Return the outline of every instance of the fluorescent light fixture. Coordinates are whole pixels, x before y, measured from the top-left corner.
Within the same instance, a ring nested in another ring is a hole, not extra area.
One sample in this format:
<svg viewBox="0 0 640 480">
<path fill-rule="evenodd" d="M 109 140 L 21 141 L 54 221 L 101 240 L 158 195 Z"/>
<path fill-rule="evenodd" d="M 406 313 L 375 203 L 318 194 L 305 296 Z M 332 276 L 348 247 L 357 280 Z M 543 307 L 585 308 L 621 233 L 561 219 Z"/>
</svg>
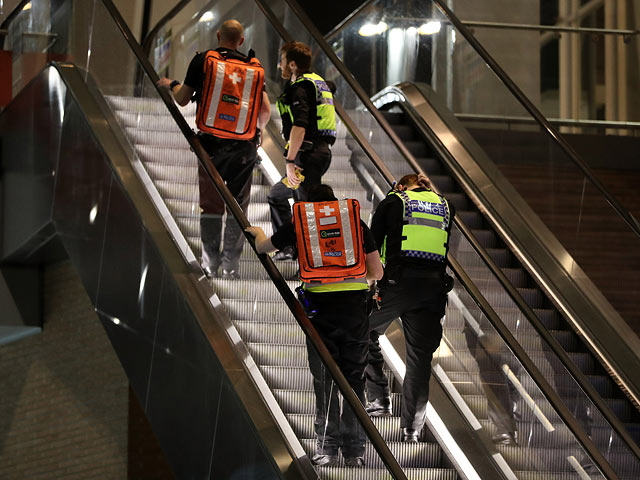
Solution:
<svg viewBox="0 0 640 480">
<path fill-rule="evenodd" d="M 33 7 L 32 6 L 31 2 L 27 2 L 29 3 L 25 4 L 22 10 L 24 11 L 29 10 Z"/>
<path fill-rule="evenodd" d="M 214 15 L 213 12 L 209 11 L 207 11 L 200 17 L 199 22 L 209 22 L 213 20 L 214 19 Z"/>
<path fill-rule="evenodd" d="M 363 25 L 358 32 L 361 36 L 365 36 L 365 37 L 377 35 L 381 34 L 387 30 L 388 26 L 385 22 L 381 21 L 377 24 L 372 24 L 368 23 Z"/>
<path fill-rule="evenodd" d="M 430 21 L 426 23 L 421 25 L 418 30 L 421 35 L 432 35 L 438 33 L 441 29 L 441 23 L 438 21 Z"/>
</svg>

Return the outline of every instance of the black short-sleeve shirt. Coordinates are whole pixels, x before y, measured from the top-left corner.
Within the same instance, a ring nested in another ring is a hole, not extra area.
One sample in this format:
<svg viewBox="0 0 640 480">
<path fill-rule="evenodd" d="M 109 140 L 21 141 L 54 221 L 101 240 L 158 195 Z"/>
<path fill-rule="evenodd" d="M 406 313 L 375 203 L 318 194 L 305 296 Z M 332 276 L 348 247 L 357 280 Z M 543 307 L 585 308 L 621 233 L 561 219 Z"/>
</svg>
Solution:
<svg viewBox="0 0 640 480">
<path fill-rule="evenodd" d="M 294 227 L 292 223 L 286 223 L 280 227 L 276 233 L 271 238 L 272 243 L 279 251 L 289 246 L 296 248 L 296 235 Z M 362 227 L 363 235 L 364 248 L 366 255 L 377 250 L 377 247 L 373 236 L 367 225 L 361 220 L 360 222 Z"/>
</svg>

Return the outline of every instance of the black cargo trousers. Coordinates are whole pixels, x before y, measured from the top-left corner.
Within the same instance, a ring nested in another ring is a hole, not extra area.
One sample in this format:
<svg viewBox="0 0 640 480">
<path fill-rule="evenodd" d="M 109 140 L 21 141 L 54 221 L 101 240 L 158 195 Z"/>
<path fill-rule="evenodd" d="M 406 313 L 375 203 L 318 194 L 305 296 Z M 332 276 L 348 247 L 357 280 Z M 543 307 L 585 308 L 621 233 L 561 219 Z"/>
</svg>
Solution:
<svg viewBox="0 0 640 480">
<path fill-rule="evenodd" d="M 447 288 L 441 278 L 406 278 L 400 281 L 388 280 L 379 285 L 380 309 L 374 307 L 369 319 L 370 325 L 368 364 L 366 371 L 366 385 L 367 397 L 369 401 L 390 396 L 388 380 L 383 370 L 384 360 L 378 340 L 393 320 L 401 318 L 406 346 L 406 371 L 402 389 L 401 427 L 420 431 L 424 425 L 428 398 L 432 358 L 441 341 L 443 331 L 441 321 L 444 315 L 447 301 Z"/>
</svg>

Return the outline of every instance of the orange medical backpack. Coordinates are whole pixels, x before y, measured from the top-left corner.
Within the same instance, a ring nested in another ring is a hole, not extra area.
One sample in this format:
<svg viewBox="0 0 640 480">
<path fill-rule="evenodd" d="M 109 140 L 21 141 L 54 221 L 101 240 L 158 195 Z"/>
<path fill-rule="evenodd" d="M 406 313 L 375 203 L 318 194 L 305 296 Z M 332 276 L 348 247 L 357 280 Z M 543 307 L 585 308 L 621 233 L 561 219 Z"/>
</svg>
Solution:
<svg viewBox="0 0 640 480">
<path fill-rule="evenodd" d="M 363 279 L 366 275 L 366 258 L 363 242 L 363 234 L 359 212 L 360 208 L 358 200 L 353 199 L 336 201 L 310 202 L 298 202 L 293 205 L 293 220 L 296 236 L 301 280 L 306 283 L 333 283 L 353 279 Z"/>
<path fill-rule="evenodd" d="M 198 104 L 196 119 L 196 125 L 200 131 L 214 135 L 220 138 L 247 140 L 254 138 L 256 131 L 258 115 L 260 110 L 264 80 L 264 70 L 259 61 L 251 55 L 244 60 L 236 56 L 224 56 L 216 50 L 210 50 L 205 53 L 204 66 L 204 75 L 202 96 Z"/>
</svg>

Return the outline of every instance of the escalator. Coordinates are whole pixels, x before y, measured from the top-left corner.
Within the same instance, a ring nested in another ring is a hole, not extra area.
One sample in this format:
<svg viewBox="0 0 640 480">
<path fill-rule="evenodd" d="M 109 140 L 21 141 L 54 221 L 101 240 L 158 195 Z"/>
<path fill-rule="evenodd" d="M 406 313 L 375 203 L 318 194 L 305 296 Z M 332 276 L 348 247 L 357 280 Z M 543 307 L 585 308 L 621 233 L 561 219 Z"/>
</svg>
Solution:
<svg viewBox="0 0 640 480">
<path fill-rule="evenodd" d="M 60 20 L 67 32 L 92 24 L 92 39 L 66 53 L 84 68 L 63 65 L 46 69 L 2 114 L 3 126 L 29 125 L 31 111 L 42 113 L 30 141 L 44 145 L 37 173 L 54 172 L 46 186 L 53 209 L 43 216 L 42 223 L 52 222 L 81 277 L 161 444 L 178 478 L 389 478 L 390 461 L 377 447 L 367 446 L 366 469 L 312 468 L 307 456 L 313 452 L 311 378 L 306 366 L 303 331 L 298 325 L 300 308 L 293 306 L 290 288 L 298 284 L 275 276 L 271 263 L 245 247 L 239 280 L 205 280 L 198 266 L 199 246 L 196 170 L 198 158 L 188 152 L 191 147 L 201 154 L 185 126 L 160 97 L 147 73 L 140 78 L 140 56 L 124 39 L 130 35 L 122 25 L 103 25 L 116 13 L 107 1 L 91 5 L 69 2 L 62 11 L 73 12 L 72 19 Z M 591 466 L 594 478 L 604 478 L 598 467 L 610 478 L 632 478 L 625 470 L 617 477 L 580 429 L 523 350 L 517 346 L 466 272 L 479 258 L 468 240 L 458 232 L 450 265 L 459 281 L 447 311 L 447 335 L 436 360 L 435 375 L 454 404 L 456 395 L 466 397 L 458 407 L 479 441 L 460 446 L 443 438 L 453 433 L 435 427 L 439 415 L 432 413 L 423 440 L 418 446 L 399 443 L 399 417 L 373 420 L 407 477 L 440 479 L 481 478 L 579 478 Z M 390 178 L 383 165 L 371 162 L 383 157 L 388 164 L 398 153 L 387 146 L 373 149 L 365 137 L 376 140 L 374 119 L 360 109 L 339 110 L 343 121 L 328 181 L 337 193 L 361 200 L 364 219 L 388 188 Z M 494 382 L 510 381 L 528 392 L 517 400 L 528 442 L 496 450 L 489 442 L 494 426 L 488 420 L 492 392 L 477 352 L 484 351 L 505 374 Z M 262 2 L 217 2 L 216 18 L 237 17 L 253 35 L 253 45 L 276 44 L 289 35 L 278 18 L 286 13 L 285 3 L 272 2 L 268 10 Z M 272 179 L 260 172 L 255 177 L 249 219 L 270 231 L 264 197 Z M 5 256 L 17 262 L 43 241 L 32 236 Z M 391 370 L 402 380 L 401 363 L 390 361 Z M 289 279 L 296 265 L 286 263 L 280 270 Z M 20 141 L 4 141 L 3 146 L 19 152 Z M 258 51 L 258 57 L 277 63 L 276 55 Z M 542 412 L 547 420 L 546 429 L 535 423 Z M 267 89 L 277 88 L 274 78 L 268 77 Z M 229 203 L 235 216 L 243 218 L 237 206 Z M 127 65 L 127 70 L 114 72 L 114 65 Z M 186 109 L 182 115 L 188 119 L 194 113 Z M 25 177 L 35 172 L 17 169 Z M 400 397 L 394 394 L 396 413 Z"/>
</svg>

